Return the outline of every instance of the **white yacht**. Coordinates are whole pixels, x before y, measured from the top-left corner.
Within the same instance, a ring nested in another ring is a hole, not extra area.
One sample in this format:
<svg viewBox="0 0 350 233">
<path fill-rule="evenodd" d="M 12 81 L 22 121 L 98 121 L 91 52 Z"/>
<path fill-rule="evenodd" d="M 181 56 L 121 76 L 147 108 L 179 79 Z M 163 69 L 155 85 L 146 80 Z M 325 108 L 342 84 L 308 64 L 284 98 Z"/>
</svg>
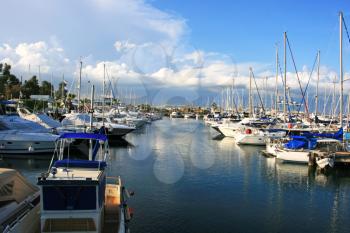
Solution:
<svg viewBox="0 0 350 233">
<path fill-rule="evenodd" d="M 20 173 L 15 170 L 11 169 L 0 168 L 0 232 L 7 233 L 33 233 L 39 231 L 40 220 L 39 210 L 40 212 L 40 193 L 38 188 L 27 181 Z"/>
<path fill-rule="evenodd" d="M 265 140 L 265 136 L 263 132 L 258 129 L 254 128 L 249 128 L 243 127 L 234 131 L 233 136 L 234 134 L 235 141 L 237 144 L 252 145 L 264 145 L 266 144 Z"/>
<path fill-rule="evenodd" d="M 176 111 L 174 111 L 170 114 L 170 118 L 182 118 L 183 117 L 181 113 Z"/>
<path fill-rule="evenodd" d="M 127 205 L 126 200 L 129 194 L 121 182 L 120 177 L 107 177 L 106 170 L 107 165 L 106 160 L 109 157 L 107 137 L 103 134 L 79 133 L 67 133 L 60 136 L 57 145 L 58 145 L 57 154 L 58 160 L 50 165 L 48 173 L 43 173 L 38 179 L 37 184 L 39 185 L 41 193 L 40 206 L 41 215 L 40 220 L 40 228 L 41 232 L 86 232 L 97 233 L 106 232 L 123 233 L 129 231 L 128 222 L 131 218 L 131 213 Z M 67 156 L 63 154 L 62 148 L 65 144 L 70 143 L 75 140 L 88 140 L 90 147 L 88 160 L 80 160 L 74 159 L 72 154 Z"/>
<path fill-rule="evenodd" d="M 104 116 L 100 115 L 96 115 L 93 119 L 93 127 L 97 128 L 98 129 L 102 127 L 103 126 L 106 128 L 108 136 L 111 137 L 121 137 L 135 130 L 137 128 L 133 125 L 119 124 L 112 121 L 113 120 L 109 117 Z M 88 129 L 90 124 L 90 120 L 91 116 L 85 113 L 68 113 L 70 114 L 65 114 L 65 118 L 62 121 L 62 126 L 67 127 L 65 128 L 74 127 L 72 128 L 77 127 L 83 129 Z"/>
<path fill-rule="evenodd" d="M 17 154 L 27 154 L 52 153 L 55 148 L 55 142 L 59 135 L 50 134 L 48 130 L 41 126 L 33 122 L 27 121 L 17 116 L 0 116 L 0 153 L 4 155 L 7 154 L 11 154 L 11 156 Z"/>
<path fill-rule="evenodd" d="M 281 138 L 285 136 L 286 135 L 286 131 L 282 130 L 266 129 L 261 129 L 250 127 L 242 127 L 234 131 L 234 135 L 235 141 L 238 144 L 253 145 L 266 145 L 266 142 L 268 138 Z"/>
<path fill-rule="evenodd" d="M 20 107 L 16 109 L 20 117 L 27 120 L 32 121 L 39 124 L 44 127 L 48 129 L 58 128 L 61 127 L 61 123 L 53 119 L 47 115 L 43 113 L 34 113 L 30 112 L 27 108 L 21 107 Z"/>
</svg>

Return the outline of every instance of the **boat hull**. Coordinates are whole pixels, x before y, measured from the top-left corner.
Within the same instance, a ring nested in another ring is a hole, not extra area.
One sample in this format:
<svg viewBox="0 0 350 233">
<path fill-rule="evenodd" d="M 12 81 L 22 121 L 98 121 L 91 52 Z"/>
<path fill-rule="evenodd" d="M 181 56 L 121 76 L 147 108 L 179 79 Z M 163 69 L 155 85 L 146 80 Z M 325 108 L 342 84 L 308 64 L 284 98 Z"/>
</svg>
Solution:
<svg viewBox="0 0 350 233">
<path fill-rule="evenodd" d="M 309 151 L 291 151 L 280 150 L 276 151 L 276 158 L 284 162 L 294 163 L 298 163 L 307 164 L 309 160 Z"/>
</svg>

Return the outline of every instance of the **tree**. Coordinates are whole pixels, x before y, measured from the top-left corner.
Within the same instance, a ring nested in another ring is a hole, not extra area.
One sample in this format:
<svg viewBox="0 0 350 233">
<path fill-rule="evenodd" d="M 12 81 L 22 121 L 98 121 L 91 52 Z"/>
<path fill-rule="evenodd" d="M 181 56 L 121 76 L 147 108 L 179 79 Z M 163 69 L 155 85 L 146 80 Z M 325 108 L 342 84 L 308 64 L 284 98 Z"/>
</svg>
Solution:
<svg viewBox="0 0 350 233">
<path fill-rule="evenodd" d="M 0 80 L 0 94 L 6 95 L 4 96 L 7 98 L 17 98 L 19 97 L 20 89 L 20 82 L 16 76 L 12 74 L 11 73 L 11 65 L 6 64 L 8 63 L 2 64 L 1 62 L 0 67 L 0 73 L 1 71 Z"/>
<path fill-rule="evenodd" d="M 57 100 L 62 99 L 60 100 L 65 100 L 67 96 L 67 92 L 66 87 L 67 86 L 66 82 L 62 81 L 64 82 L 60 82 L 59 85 L 58 89 L 55 93 L 55 96 Z"/>
<path fill-rule="evenodd" d="M 25 82 L 22 87 L 22 91 L 24 98 L 30 98 L 31 95 L 36 95 L 40 94 L 40 87 L 38 83 L 38 80 L 36 76 L 34 76 L 30 79 L 25 81 Z"/>
<path fill-rule="evenodd" d="M 53 85 L 50 82 L 46 81 L 42 81 L 42 83 L 40 87 L 40 94 L 43 95 L 50 95 L 51 97 L 51 93 L 53 89 Z"/>
</svg>

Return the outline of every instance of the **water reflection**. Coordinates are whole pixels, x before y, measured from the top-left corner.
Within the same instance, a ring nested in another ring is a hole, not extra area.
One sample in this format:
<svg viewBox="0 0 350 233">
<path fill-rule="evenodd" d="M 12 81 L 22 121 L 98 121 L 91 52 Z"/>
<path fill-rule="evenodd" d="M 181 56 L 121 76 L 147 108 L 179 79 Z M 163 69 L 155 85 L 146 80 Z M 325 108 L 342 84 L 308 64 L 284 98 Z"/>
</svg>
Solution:
<svg viewBox="0 0 350 233">
<path fill-rule="evenodd" d="M 108 173 L 112 175 L 121 175 L 124 183 L 131 190 L 135 190 L 137 196 L 129 203 L 135 210 L 135 217 L 131 224 L 132 232 L 154 232 L 158 233 L 181 232 L 218 232 L 222 233 L 241 232 L 347 232 L 350 227 L 349 219 L 350 215 L 349 203 L 350 199 L 350 173 L 348 168 L 334 170 L 326 173 L 322 173 L 305 165 L 296 165 L 277 162 L 274 158 L 268 158 L 261 156 L 262 147 L 237 146 L 232 138 L 213 138 L 217 133 L 199 121 L 179 119 L 164 119 L 147 126 L 142 130 L 128 134 L 121 144 L 116 143 L 111 146 L 111 158 Z M 33 177 L 47 168 L 49 162 L 33 161 L 1 160 L 0 166 L 13 167 Z"/>
</svg>

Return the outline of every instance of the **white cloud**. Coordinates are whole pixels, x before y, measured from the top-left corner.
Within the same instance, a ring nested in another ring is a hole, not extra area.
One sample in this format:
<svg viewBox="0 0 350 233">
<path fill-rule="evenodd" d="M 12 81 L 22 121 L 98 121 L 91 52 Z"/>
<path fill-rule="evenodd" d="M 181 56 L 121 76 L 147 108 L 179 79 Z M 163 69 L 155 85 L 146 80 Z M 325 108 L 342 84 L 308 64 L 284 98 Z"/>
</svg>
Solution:
<svg viewBox="0 0 350 233">
<path fill-rule="evenodd" d="M 20 43 L 13 47 L 7 44 L 3 44 L 0 48 L 0 58 L 1 62 L 11 64 L 13 72 L 18 72 L 22 73 L 28 71 L 29 64 L 33 70 L 35 68 L 35 74 L 40 64 L 40 70 L 42 73 L 61 72 L 65 70 L 70 66 L 70 61 L 65 55 L 63 48 L 49 46 L 45 41 L 39 41 L 34 43 Z"/>
</svg>

